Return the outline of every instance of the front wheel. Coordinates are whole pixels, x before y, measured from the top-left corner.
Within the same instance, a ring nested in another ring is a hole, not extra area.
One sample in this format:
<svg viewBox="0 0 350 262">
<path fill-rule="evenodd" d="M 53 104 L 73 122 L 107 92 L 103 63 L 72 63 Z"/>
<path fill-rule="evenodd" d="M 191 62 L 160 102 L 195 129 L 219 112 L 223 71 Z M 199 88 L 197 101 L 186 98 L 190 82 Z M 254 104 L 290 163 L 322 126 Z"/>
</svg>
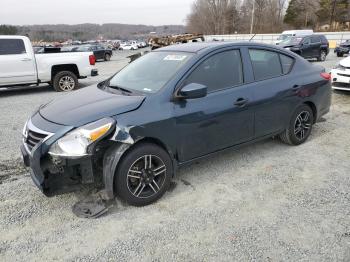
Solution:
<svg viewBox="0 0 350 262">
<path fill-rule="evenodd" d="M 116 194 L 130 204 L 136 206 L 144 206 L 153 203 L 163 196 L 169 186 L 173 172 L 171 159 L 166 151 L 160 147 L 153 144 L 143 143 L 138 145 L 129 152 L 122 159 L 115 174 L 114 187 Z"/>
<path fill-rule="evenodd" d="M 280 136 L 281 139 L 284 143 L 292 145 L 299 145 L 303 143 L 307 140 L 310 135 L 312 130 L 312 126 L 314 122 L 314 117 L 313 112 L 308 105 L 302 105 L 297 108 L 292 117 L 290 121 L 289 126 Z"/>
<path fill-rule="evenodd" d="M 54 89 L 58 92 L 65 92 L 74 90 L 78 85 L 78 79 L 76 75 L 72 72 L 68 71 L 63 71 L 56 74 L 53 79 L 53 85 Z"/>
</svg>

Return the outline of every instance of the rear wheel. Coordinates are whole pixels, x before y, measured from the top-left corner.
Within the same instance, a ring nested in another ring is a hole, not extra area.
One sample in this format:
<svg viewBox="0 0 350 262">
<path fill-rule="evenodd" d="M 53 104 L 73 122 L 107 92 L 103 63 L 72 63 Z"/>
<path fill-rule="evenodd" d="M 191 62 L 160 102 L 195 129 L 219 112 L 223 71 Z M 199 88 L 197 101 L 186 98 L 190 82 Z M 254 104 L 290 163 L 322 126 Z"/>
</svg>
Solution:
<svg viewBox="0 0 350 262">
<path fill-rule="evenodd" d="M 111 57 L 111 55 L 107 53 L 108 54 L 105 54 L 104 60 L 106 61 L 110 61 Z"/>
<path fill-rule="evenodd" d="M 320 61 L 325 61 L 327 56 L 327 52 L 325 50 L 321 50 L 320 53 L 320 54 L 317 60 Z"/>
<path fill-rule="evenodd" d="M 115 175 L 114 187 L 117 194 L 119 196 L 131 205 L 138 206 L 142 206 L 150 204 L 161 198 L 169 186 L 173 172 L 171 159 L 165 150 L 153 144 L 143 143 L 134 148 L 124 157 L 122 159 Z"/>
<path fill-rule="evenodd" d="M 72 72 L 68 71 L 63 71 L 56 74 L 53 79 L 53 85 L 54 89 L 58 92 L 65 92 L 74 90 L 78 85 L 78 79 L 76 75 Z"/>
<path fill-rule="evenodd" d="M 312 126 L 314 122 L 314 117 L 313 112 L 308 105 L 302 105 L 297 108 L 292 117 L 290 121 L 289 126 L 280 136 L 281 140 L 285 143 L 292 145 L 299 145 L 303 143 L 307 140 L 310 135 L 312 130 Z"/>
<path fill-rule="evenodd" d="M 337 53 L 337 57 L 343 57 L 344 54 L 339 52 Z"/>
</svg>

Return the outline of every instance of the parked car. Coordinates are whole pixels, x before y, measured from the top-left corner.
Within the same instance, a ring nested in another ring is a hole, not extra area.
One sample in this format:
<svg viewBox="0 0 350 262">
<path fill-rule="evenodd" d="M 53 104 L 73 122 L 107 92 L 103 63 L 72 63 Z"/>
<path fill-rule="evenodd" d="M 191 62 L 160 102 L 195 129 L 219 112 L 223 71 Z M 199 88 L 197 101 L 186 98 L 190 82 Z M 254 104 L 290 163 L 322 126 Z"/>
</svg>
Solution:
<svg viewBox="0 0 350 262">
<path fill-rule="evenodd" d="M 72 189 L 82 184 L 103 184 L 105 198 L 114 198 L 115 193 L 132 205 L 140 206 L 152 203 L 158 199 L 166 192 L 171 180 L 175 176 L 177 168 L 229 148 L 236 148 L 277 135 L 287 144 L 300 145 L 308 139 L 313 125 L 330 110 L 331 98 L 330 76 L 323 67 L 308 62 L 297 55 L 276 46 L 253 43 L 222 43 L 195 43 L 165 47 L 142 56 L 105 81 L 60 98 L 40 107 L 27 122 L 24 128 L 22 151 L 24 162 L 29 168 L 34 182 L 48 197 Z"/>
<path fill-rule="evenodd" d="M 137 45 L 128 43 L 124 44 L 121 44 L 119 48 L 119 50 L 135 50 L 139 49 Z"/>
<path fill-rule="evenodd" d="M 283 31 L 281 35 L 277 38 L 276 45 L 279 45 L 282 41 L 286 41 L 288 39 L 292 37 L 300 37 L 308 35 L 310 35 L 314 34 L 313 30 L 286 30 L 288 31 Z"/>
<path fill-rule="evenodd" d="M 82 53 L 45 53 L 35 54 L 30 41 L 26 36 L 0 36 L 0 86 L 6 87 L 38 85 L 42 83 L 50 83 L 56 91 L 70 91 L 74 89 L 78 86 L 78 79 L 84 78 L 97 75 L 97 69 L 94 67 L 95 63 L 95 57 L 92 52 Z"/>
<path fill-rule="evenodd" d="M 308 35 L 310 36 L 297 37 L 293 37 L 281 42 L 280 46 L 285 48 L 307 59 L 315 58 L 319 61 L 325 61 L 327 56 L 329 53 L 329 43 L 327 39 L 324 35 Z"/>
<path fill-rule="evenodd" d="M 346 40 L 346 41 L 342 43 L 337 47 L 336 47 L 334 51 L 337 55 L 337 57 L 343 57 L 345 53 L 346 54 L 349 54 L 350 50 L 350 40 Z"/>
<path fill-rule="evenodd" d="M 78 52 L 93 52 L 96 58 L 96 60 L 99 60 L 110 61 L 111 57 L 112 57 L 113 53 L 112 49 L 106 48 L 101 45 L 89 44 L 85 45 L 82 45 L 75 48 L 71 51 Z"/>
<path fill-rule="evenodd" d="M 350 56 L 346 58 L 341 60 L 335 67 L 331 72 L 332 82 L 333 83 L 332 88 L 336 90 L 341 90 L 350 91 Z"/>
</svg>

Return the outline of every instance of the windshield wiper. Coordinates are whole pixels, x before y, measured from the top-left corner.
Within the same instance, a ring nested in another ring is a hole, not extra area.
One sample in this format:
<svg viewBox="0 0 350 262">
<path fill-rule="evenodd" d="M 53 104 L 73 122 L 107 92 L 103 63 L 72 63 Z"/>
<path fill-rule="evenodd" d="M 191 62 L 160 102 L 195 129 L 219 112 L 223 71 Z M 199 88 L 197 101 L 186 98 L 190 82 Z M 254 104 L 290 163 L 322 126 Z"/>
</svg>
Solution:
<svg viewBox="0 0 350 262">
<path fill-rule="evenodd" d="M 109 88 L 117 89 L 117 90 L 127 93 L 134 93 L 130 90 L 119 86 L 108 85 Z"/>
</svg>

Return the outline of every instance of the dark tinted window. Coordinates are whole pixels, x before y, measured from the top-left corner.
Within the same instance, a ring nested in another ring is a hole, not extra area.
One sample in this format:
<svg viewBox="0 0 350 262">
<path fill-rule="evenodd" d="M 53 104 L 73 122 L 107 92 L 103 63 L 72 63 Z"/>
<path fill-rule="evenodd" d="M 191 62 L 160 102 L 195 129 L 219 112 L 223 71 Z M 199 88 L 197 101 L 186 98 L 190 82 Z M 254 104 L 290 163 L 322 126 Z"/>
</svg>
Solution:
<svg viewBox="0 0 350 262">
<path fill-rule="evenodd" d="M 319 36 L 322 42 L 322 43 L 327 44 L 328 44 L 328 40 L 327 39 L 324 35 L 321 35 Z"/>
<path fill-rule="evenodd" d="M 311 39 L 311 43 L 320 43 L 321 41 L 319 36 L 312 36 Z"/>
<path fill-rule="evenodd" d="M 24 44 L 23 40 L 17 39 L 0 39 L 0 55 L 7 55 L 22 54 L 26 53 Z"/>
<path fill-rule="evenodd" d="M 293 65 L 294 61 L 294 59 L 288 56 L 280 54 L 281 63 L 282 67 L 283 74 L 285 74 L 289 73 Z"/>
<path fill-rule="evenodd" d="M 240 53 L 238 50 L 232 50 L 216 54 L 207 59 L 198 66 L 190 75 L 186 80 L 184 85 L 192 83 L 196 83 L 201 84 L 207 86 L 209 92 L 210 92 L 235 86 L 243 83 L 243 79 L 242 64 Z"/>
<path fill-rule="evenodd" d="M 261 80 L 270 78 L 282 75 L 282 70 L 280 61 L 278 53 L 271 51 L 264 50 L 250 49 L 249 52 L 252 64 L 255 80 Z"/>
<path fill-rule="evenodd" d="M 308 38 L 304 38 L 302 43 L 307 45 L 308 44 L 312 43 L 311 42 L 311 41 L 310 37 L 306 37 Z"/>
</svg>

